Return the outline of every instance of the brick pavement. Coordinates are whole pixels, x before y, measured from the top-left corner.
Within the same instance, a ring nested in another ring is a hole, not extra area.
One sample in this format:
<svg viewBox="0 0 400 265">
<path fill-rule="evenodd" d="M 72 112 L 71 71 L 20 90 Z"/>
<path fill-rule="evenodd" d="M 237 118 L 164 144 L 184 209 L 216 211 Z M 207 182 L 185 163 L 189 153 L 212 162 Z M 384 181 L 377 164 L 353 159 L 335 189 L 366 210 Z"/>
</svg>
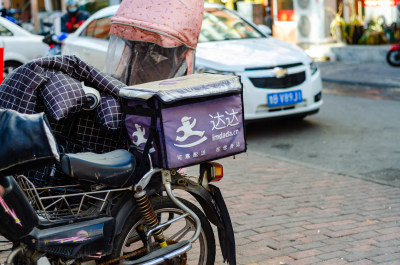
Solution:
<svg viewBox="0 0 400 265">
<path fill-rule="evenodd" d="M 235 232 L 238 264 L 254 265 L 259 264 L 288 264 L 292 265 L 307 264 L 400 264 L 400 189 L 345 176 L 330 173 L 252 153 L 245 153 L 233 158 L 223 159 L 225 178 L 217 184 L 221 188 L 229 208 Z M 216 264 L 223 264 L 219 250 L 217 250 Z"/>
<path fill-rule="evenodd" d="M 237 256 L 238 264 L 289 264 L 293 265 L 304 264 L 400 264 L 400 189 L 346 176 L 329 173 L 303 166 L 251 153 L 239 155 L 235 161 L 230 158 L 225 159 L 225 178 L 217 185 L 221 188 L 228 205 L 236 234 Z M 223 264 L 219 258 L 216 263 Z"/>
</svg>

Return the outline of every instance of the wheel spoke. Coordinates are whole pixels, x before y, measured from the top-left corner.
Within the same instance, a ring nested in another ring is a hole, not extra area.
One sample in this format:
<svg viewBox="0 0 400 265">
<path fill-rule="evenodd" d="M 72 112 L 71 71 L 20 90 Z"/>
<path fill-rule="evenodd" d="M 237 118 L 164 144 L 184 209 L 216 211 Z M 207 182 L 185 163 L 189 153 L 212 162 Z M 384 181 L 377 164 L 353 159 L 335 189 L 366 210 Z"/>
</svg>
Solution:
<svg viewBox="0 0 400 265">
<path fill-rule="evenodd" d="M 136 242 L 140 240 L 140 238 L 137 234 L 135 235 L 131 235 L 128 240 L 127 239 L 126 246 L 132 245 L 131 244 Z"/>
<path fill-rule="evenodd" d="M 191 250 L 185 254 L 178 256 L 173 259 L 176 264 L 185 264 L 208 265 L 214 264 L 215 254 L 215 243 L 213 233 L 209 223 L 203 213 L 198 208 L 195 213 L 202 218 L 201 232 L 199 238 L 194 242 Z M 121 241 L 120 245 L 116 247 L 117 255 L 113 254 L 113 257 L 119 257 L 126 260 L 132 260 L 137 259 L 146 253 L 146 249 L 137 229 L 141 224 L 145 223 L 139 212 L 131 216 L 136 216 L 130 225 L 130 229 L 126 231 Z M 166 226 L 162 229 L 166 240 L 169 245 L 177 243 L 183 240 L 189 239 L 191 233 L 194 233 L 195 225 L 193 218 L 187 215 L 185 217 Z M 165 197 L 152 199 L 154 210 L 159 219 L 160 223 L 164 223 L 180 215 L 185 215 L 185 211 L 176 207 L 173 202 Z M 149 242 L 152 250 L 158 249 L 159 245 L 154 240 L 152 235 Z M 147 233 L 148 229 L 147 225 L 144 225 L 143 233 Z M 196 207 L 192 204 L 192 208 Z"/>
<path fill-rule="evenodd" d="M 169 240 L 180 241 L 183 237 L 189 233 L 189 231 L 193 231 L 194 230 L 194 226 L 187 220 L 185 218 L 186 224 L 182 229 L 181 229 L 174 234 L 168 238 Z"/>
</svg>

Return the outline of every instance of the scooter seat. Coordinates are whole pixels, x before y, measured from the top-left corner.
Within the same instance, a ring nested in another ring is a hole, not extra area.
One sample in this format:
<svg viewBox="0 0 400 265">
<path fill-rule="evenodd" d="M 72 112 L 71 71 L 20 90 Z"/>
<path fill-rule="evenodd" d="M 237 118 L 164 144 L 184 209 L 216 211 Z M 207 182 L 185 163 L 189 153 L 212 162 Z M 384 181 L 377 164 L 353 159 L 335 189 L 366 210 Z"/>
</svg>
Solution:
<svg viewBox="0 0 400 265">
<path fill-rule="evenodd" d="M 73 154 L 66 154 L 62 156 L 61 163 L 62 169 L 64 173 L 79 180 L 87 181 L 93 183 L 101 184 L 112 187 L 122 187 L 134 184 L 133 183 L 133 178 L 136 165 L 136 161 L 133 155 L 126 150 L 120 149 L 108 153 L 98 154 L 89 152 Z"/>
</svg>

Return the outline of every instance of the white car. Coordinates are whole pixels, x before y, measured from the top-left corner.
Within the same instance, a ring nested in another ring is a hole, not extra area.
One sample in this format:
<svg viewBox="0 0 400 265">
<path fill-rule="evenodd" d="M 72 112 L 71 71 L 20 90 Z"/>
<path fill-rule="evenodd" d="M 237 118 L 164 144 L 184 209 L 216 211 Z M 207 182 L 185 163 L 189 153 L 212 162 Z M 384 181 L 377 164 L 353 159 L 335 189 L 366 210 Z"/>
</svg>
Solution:
<svg viewBox="0 0 400 265">
<path fill-rule="evenodd" d="M 263 32 L 263 28 L 255 25 L 240 17 L 237 12 L 227 9 L 223 5 L 206 3 L 203 22 L 196 53 L 196 72 L 203 72 L 234 74 L 240 76 L 243 84 L 245 121 L 286 117 L 303 118 L 308 115 L 317 113 L 323 103 L 322 98 L 322 84 L 320 72 L 314 62 L 301 48 L 274 38 Z M 119 6 L 111 6 L 101 10 L 94 14 L 74 33 L 69 35 L 63 44 L 62 54 L 74 54 L 83 60 L 102 70 L 104 69 L 108 43 L 108 34 L 111 18 L 117 10 Z"/>
<path fill-rule="evenodd" d="M 49 46 L 42 42 L 43 36 L 36 35 L 31 33 L 27 31 L 21 27 L 6 19 L 0 16 L 0 47 L 4 47 L 4 72 L 3 76 L 5 76 L 18 67 L 32 60 L 46 55 L 49 50 Z"/>
</svg>

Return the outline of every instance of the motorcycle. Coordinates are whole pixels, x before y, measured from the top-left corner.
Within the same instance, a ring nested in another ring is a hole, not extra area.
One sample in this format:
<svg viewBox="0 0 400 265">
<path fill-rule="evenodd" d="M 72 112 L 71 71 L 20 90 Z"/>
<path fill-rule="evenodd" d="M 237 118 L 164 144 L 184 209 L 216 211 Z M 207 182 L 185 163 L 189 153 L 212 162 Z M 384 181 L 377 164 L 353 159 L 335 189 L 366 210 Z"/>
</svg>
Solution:
<svg viewBox="0 0 400 265">
<path fill-rule="evenodd" d="M 194 51 L 201 25 L 203 1 L 192 1 L 183 5 L 181 0 L 161 2 L 151 9 L 147 0 L 137 0 L 134 8 L 129 8 L 129 2 L 122 2 L 111 27 L 110 48 L 115 56 L 107 58 L 113 77 L 106 75 L 74 56 L 53 56 L 43 57 L 23 65 L 4 80 L 0 87 L 0 208 L 0 233 L 13 244 L 12 252 L 8 255 L 6 264 L 68 265 L 115 264 L 187 264 L 214 265 L 216 252 L 215 237 L 210 224 L 216 225 L 223 259 L 230 264 L 236 264 L 235 243 L 232 225 L 226 205 L 220 190 L 213 183 L 223 178 L 223 166 L 213 160 L 245 152 L 246 148 L 243 122 L 242 89 L 239 77 L 207 74 L 191 74 L 194 70 Z M 184 174 L 181 169 L 193 165 L 199 166 L 199 174 Z M 142 13 L 140 6 L 155 14 L 136 20 Z M 179 9 L 179 23 L 169 23 L 178 16 L 170 16 Z M 142 80 L 139 85 L 130 84 L 130 80 Z M 169 15 L 160 17 L 160 10 Z M 93 89 L 82 89 L 87 85 Z"/>
<path fill-rule="evenodd" d="M 218 151 L 214 157 L 202 157 L 185 161 L 179 156 L 174 160 L 165 157 L 173 157 L 179 148 L 175 148 L 173 153 L 163 153 L 161 157 L 157 157 L 165 143 L 160 145 L 154 144 L 169 136 L 156 134 L 161 131 L 167 132 L 171 124 L 166 124 L 153 131 L 153 137 L 149 136 L 142 150 L 139 145 L 103 153 L 85 152 L 71 153 L 63 151 L 66 145 L 57 143 L 63 140 L 62 135 L 54 135 L 44 113 L 24 114 L 11 110 L 0 110 L 0 234 L 14 244 L 5 264 L 69 265 L 78 264 L 196 264 L 209 265 L 214 264 L 216 252 L 215 239 L 210 223 L 217 227 L 223 258 L 230 264 L 235 264 L 235 242 L 229 214 L 220 190 L 211 183 L 221 180 L 223 176 L 223 166 L 210 160 L 245 151 L 243 123 L 235 122 L 242 119 L 241 103 L 242 99 L 240 82 L 237 77 L 191 75 L 162 81 L 163 86 L 174 86 L 178 83 L 185 87 L 185 96 L 191 107 L 186 109 L 184 118 L 176 117 L 176 127 L 185 128 L 184 135 L 188 133 L 185 121 L 189 116 L 201 121 L 205 116 L 195 116 L 200 109 L 215 107 L 218 113 L 232 112 L 229 127 L 235 133 L 225 133 L 221 144 L 228 147 Z M 138 97 L 132 95 L 134 87 L 120 88 L 120 96 L 128 102 L 124 108 L 127 113 L 126 128 L 132 118 L 136 119 L 133 127 L 139 124 L 138 118 L 132 116 L 143 114 L 143 102 L 139 100 L 141 107 L 131 105 Z M 38 167 L 46 169 L 46 179 L 52 180 L 61 176 L 61 181 L 54 185 L 36 185 L 26 172 Z M 169 99 L 183 87 L 169 91 L 169 96 L 162 93 L 157 89 L 149 89 L 156 100 L 163 94 L 167 98 L 166 102 L 159 101 L 158 105 L 167 104 L 166 112 L 186 106 L 176 106 L 178 98 Z M 81 112 L 94 112 L 99 106 L 99 95 L 87 90 L 89 94 Z M 199 174 L 195 176 L 183 174 L 177 169 L 189 164 L 199 164 Z M 200 86 L 209 95 L 219 95 L 210 101 L 206 98 L 193 102 L 187 99 L 196 95 Z M 222 117 L 207 117 L 215 130 Z M 196 136 L 202 139 L 219 138 L 212 132 Z M 193 199 L 176 197 L 177 190 L 183 191 Z M 185 82 L 191 83 L 200 81 L 196 87 L 186 87 Z M 214 139 L 209 145 L 212 150 L 218 142 Z M 226 97 L 221 97 L 228 87 L 232 87 Z M 9 77 L 2 85 L 6 86 L 12 81 Z M 184 136 L 174 134 L 173 139 L 180 139 Z M 26 71 L 22 66 L 15 75 Z M 43 64 L 43 57 L 33 68 Z M 69 57 L 60 57 L 59 61 L 67 61 Z M 141 129 L 128 134 L 143 132 L 144 124 Z M 211 84 L 207 86 L 214 77 L 218 81 Z M 143 85 L 136 92 L 143 93 Z M 198 132 L 192 129 L 192 138 Z M 173 117 L 165 117 L 166 123 Z M 151 112 L 147 108 L 146 117 Z M 201 206 L 201 211 L 193 202 Z M 78 60 L 77 65 L 84 64 Z"/>
<path fill-rule="evenodd" d="M 46 55 L 48 56 L 61 55 L 61 51 L 62 41 L 66 39 L 68 36 L 68 34 L 66 33 L 54 34 L 56 33 L 50 33 L 43 38 L 43 42 L 49 45 L 50 48 Z"/>
<path fill-rule="evenodd" d="M 68 37 L 68 33 L 63 33 L 65 32 L 58 33 L 58 34 L 54 32 L 54 28 L 53 23 L 45 22 L 44 21 L 43 25 L 49 28 L 49 30 L 41 34 L 44 35 L 44 36 L 42 41 L 47 44 L 50 48 L 46 55 L 47 56 L 61 55 L 61 51 L 62 41 L 66 39 Z"/>
<path fill-rule="evenodd" d="M 395 44 L 391 46 L 389 51 L 388 52 L 386 56 L 386 61 L 387 59 L 388 64 L 394 67 L 400 67 L 400 44 Z"/>
</svg>

